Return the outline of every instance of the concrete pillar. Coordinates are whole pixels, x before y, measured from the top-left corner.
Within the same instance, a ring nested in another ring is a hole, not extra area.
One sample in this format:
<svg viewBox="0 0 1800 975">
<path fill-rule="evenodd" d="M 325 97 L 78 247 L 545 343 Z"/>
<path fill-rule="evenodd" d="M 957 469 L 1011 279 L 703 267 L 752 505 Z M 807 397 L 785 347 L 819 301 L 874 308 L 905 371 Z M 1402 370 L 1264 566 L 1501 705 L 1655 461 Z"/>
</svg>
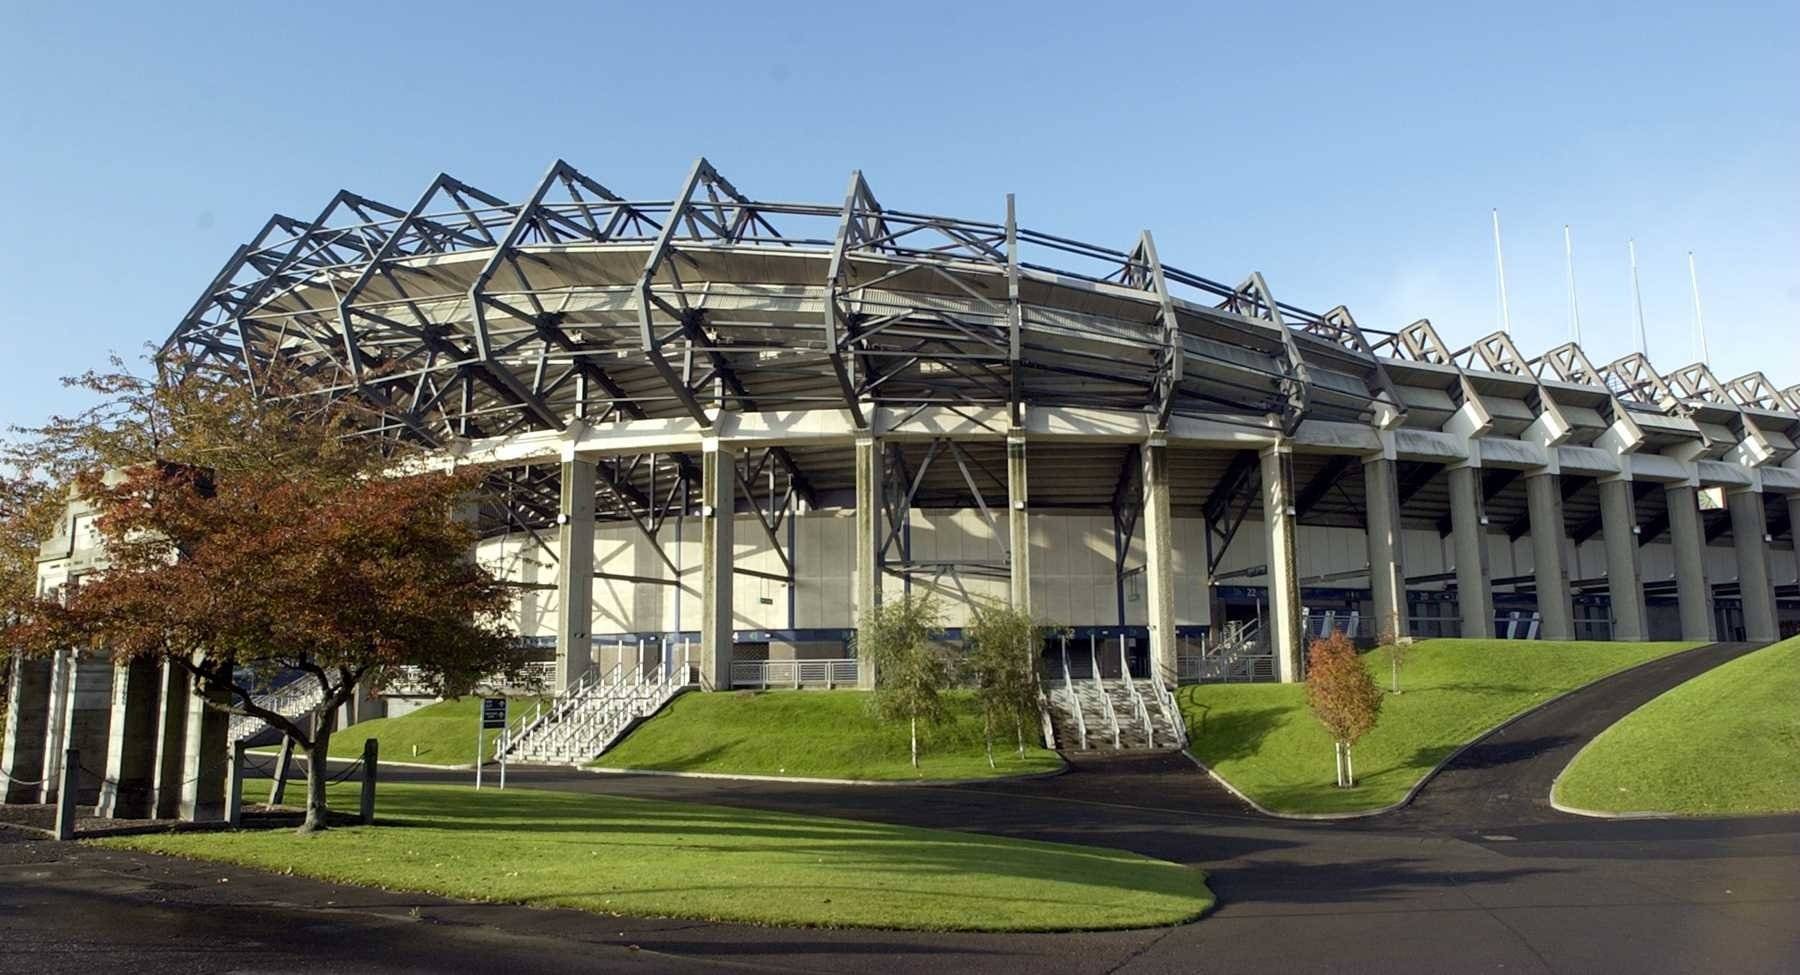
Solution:
<svg viewBox="0 0 1800 975">
<path fill-rule="evenodd" d="M 185 745 L 181 784 L 179 817 L 188 822 L 220 821 L 225 815 L 228 748 L 229 713 L 207 705 L 209 701 L 223 705 L 229 704 L 230 692 L 208 688 L 202 692 L 187 695 Z"/>
<path fill-rule="evenodd" d="M 1639 561 L 1639 537 L 1632 483 L 1622 480 L 1608 480 L 1599 482 L 1603 542 L 1606 554 L 1608 586 L 1613 618 L 1612 639 L 1618 641 L 1643 641 L 1648 639 L 1647 620 Z"/>
<path fill-rule="evenodd" d="M 1179 644 L 1176 633 L 1172 537 L 1173 527 L 1171 514 L 1167 446 L 1160 442 L 1151 442 L 1143 447 L 1141 454 L 1143 493 L 1143 516 L 1146 550 L 1146 593 L 1151 665 L 1156 667 L 1165 685 L 1172 688 L 1177 685 Z"/>
<path fill-rule="evenodd" d="M 58 775 L 62 774 L 61 755 L 71 748 L 79 753 L 83 767 L 75 777 L 80 789 L 74 800 L 80 805 L 95 805 L 100 797 L 103 768 L 109 745 L 109 734 L 112 712 L 112 681 L 114 668 L 109 659 L 89 653 L 72 651 L 67 655 L 61 715 L 63 725 L 59 738 L 61 745 L 55 753 Z M 56 796 L 55 782 L 46 782 L 44 802 L 54 801 Z"/>
<path fill-rule="evenodd" d="M 44 742 L 42 750 L 44 757 L 44 773 L 36 802 L 47 804 L 56 801 L 58 784 L 63 774 L 63 759 L 66 751 L 64 739 L 67 729 L 67 709 L 69 697 L 69 685 L 72 679 L 73 651 L 60 649 L 51 658 L 50 680 Z"/>
<path fill-rule="evenodd" d="M 1570 640 L 1574 638 L 1573 609 L 1565 562 L 1566 525 L 1559 475 L 1539 472 L 1525 477 L 1535 584 L 1540 622 L 1540 637 L 1546 640 Z"/>
<path fill-rule="evenodd" d="M 1751 641 L 1773 641 L 1779 638 L 1775 599 L 1768 557 L 1766 516 L 1761 492 L 1752 489 L 1732 492 L 1726 495 L 1739 572 L 1738 579 L 1747 639 Z"/>
<path fill-rule="evenodd" d="M 44 751 L 48 731 L 53 661 L 46 657 L 15 657 L 11 662 L 12 673 L 8 693 L 3 752 L 0 756 L 0 802 L 11 804 L 38 803 L 47 765 Z"/>
<path fill-rule="evenodd" d="M 729 689 L 731 685 L 730 671 L 734 647 L 733 576 L 734 554 L 735 477 L 736 454 L 716 441 L 709 441 L 703 450 L 701 520 L 702 551 L 701 686 L 707 690 Z"/>
<path fill-rule="evenodd" d="M 562 462 L 559 510 L 558 560 L 557 690 L 565 690 L 580 681 L 595 665 L 591 631 L 593 606 L 596 468 L 594 462 L 576 458 Z"/>
<path fill-rule="evenodd" d="M 1261 496 L 1268 556 L 1269 645 L 1274 655 L 1277 677 L 1284 684 L 1304 679 L 1302 656 L 1304 646 L 1297 572 L 1296 527 L 1290 449 L 1284 446 L 1268 447 L 1260 452 Z"/>
<path fill-rule="evenodd" d="M 1466 639 L 1487 639 L 1494 635 L 1487 542 L 1487 521 L 1483 503 L 1480 468 L 1464 466 L 1449 469 L 1448 478 L 1461 636 Z"/>
<path fill-rule="evenodd" d="M 1018 431 L 1010 431 L 1007 440 L 1007 465 L 1009 548 L 1011 558 L 1009 596 L 1011 604 L 1015 609 L 1029 615 L 1032 611 L 1030 595 L 1030 539 L 1028 518 L 1027 459 L 1027 446 L 1023 434 Z"/>
<path fill-rule="evenodd" d="M 882 582 L 880 563 L 881 546 L 885 538 L 887 523 L 882 514 L 885 466 L 881 443 L 872 437 L 857 437 L 854 449 L 856 505 L 856 535 L 853 552 L 855 585 L 854 608 L 859 626 L 862 614 L 870 611 L 880 603 Z M 858 687 L 871 690 L 876 684 L 874 660 L 864 657 L 859 660 Z"/>
<path fill-rule="evenodd" d="M 1365 461 L 1363 467 L 1367 520 L 1367 538 L 1373 608 L 1372 632 L 1378 642 L 1385 643 L 1409 636 L 1404 569 L 1403 542 L 1395 464 L 1393 460 L 1376 458 Z"/>
<path fill-rule="evenodd" d="M 112 683 L 112 699 L 105 770 L 96 805 L 96 815 L 103 818 L 148 819 L 152 812 L 157 739 L 158 665 L 154 659 L 138 658 L 115 668 Z"/>
<path fill-rule="evenodd" d="M 155 739 L 155 765 L 153 771 L 153 819 L 173 819 L 180 812 L 181 786 L 185 769 L 185 747 L 188 709 L 191 692 L 190 680 L 186 672 L 171 662 L 164 661 L 158 670 L 156 686 Z"/>
<path fill-rule="evenodd" d="M 1665 498 L 1669 516 L 1669 530 L 1674 557 L 1682 640 L 1711 641 L 1716 639 L 1715 608 L 1706 568 L 1704 530 L 1697 503 L 1697 489 L 1693 486 L 1677 484 L 1666 488 Z"/>
</svg>

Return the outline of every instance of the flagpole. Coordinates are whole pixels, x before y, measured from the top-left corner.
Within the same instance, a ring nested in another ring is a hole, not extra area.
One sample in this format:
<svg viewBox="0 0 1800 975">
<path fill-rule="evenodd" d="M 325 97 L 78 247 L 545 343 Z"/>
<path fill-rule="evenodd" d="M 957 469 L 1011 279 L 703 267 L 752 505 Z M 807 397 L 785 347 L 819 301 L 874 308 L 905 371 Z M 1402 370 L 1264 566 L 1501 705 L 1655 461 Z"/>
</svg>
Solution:
<svg viewBox="0 0 1800 975">
<path fill-rule="evenodd" d="M 1702 364 L 1709 365 L 1709 352 L 1705 333 L 1702 307 L 1698 284 L 1694 253 L 1690 250 L 1687 255 L 1689 266 L 1695 317 L 1695 336 L 1697 341 L 1699 360 Z"/>
<path fill-rule="evenodd" d="M 1563 230 L 1565 245 L 1568 293 L 1570 313 L 1571 340 L 1578 346 L 1581 340 L 1580 320 L 1573 259 L 1572 238 L 1569 225 L 1565 224 Z"/>
<path fill-rule="evenodd" d="M 1637 331 L 1637 350 L 1640 355 L 1647 355 L 1647 340 L 1639 279 L 1637 258 L 1635 248 L 1635 239 L 1628 239 L 1628 245 Z"/>
<path fill-rule="evenodd" d="M 1510 321 L 1499 217 L 1497 207 L 1492 212 L 1492 218 L 1497 270 L 1502 331 L 1510 332 Z"/>
</svg>

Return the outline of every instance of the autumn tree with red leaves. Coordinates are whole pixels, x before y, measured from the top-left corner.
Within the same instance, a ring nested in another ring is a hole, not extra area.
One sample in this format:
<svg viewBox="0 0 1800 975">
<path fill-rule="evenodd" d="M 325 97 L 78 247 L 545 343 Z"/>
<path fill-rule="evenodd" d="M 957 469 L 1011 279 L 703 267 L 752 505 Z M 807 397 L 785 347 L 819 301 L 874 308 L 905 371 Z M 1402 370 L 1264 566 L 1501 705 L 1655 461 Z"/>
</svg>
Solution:
<svg viewBox="0 0 1800 975">
<path fill-rule="evenodd" d="M 256 396 L 243 385 L 195 376 L 171 381 L 138 378 L 121 370 L 76 381 L 103 402 L 77 418 L 56 418 L 6 450 L 19 464 L 60 477 L 97 506 L 108 566 L 59 599 L 7 597 L 11 612 L 0 641 L 17 652 L 46 653 L 67 646 L 105 647 L 116 661 L 155 657 L 186 671 L 215 708 L 262 719 L 309 755 L 304 834 L 326 828 L 326 761 L 336 712 L 364 686 L 382 688 L 401 674 L 449 697 L 465 693 L 486 676 L 517 671 L 521 655 L 504 621 L 511 597 L 507 586 L 473 560 L 474 530 L 453 515 L 481 487 L 477 472 L 431 472 L 395 445 L 353 435 L 355 418 L 335 407 L 301 409 L 304 398 L 278 395 L 274 377 L 264 377 Z M 278 672 L 308 673 L 325 691 L 312 713 L 291 718 L 259 706 L 255 697 Z"/>
<path fill-rule="evenodd" d="M 1351 759 L 1351 746 L 1376 725 L 1382 702 L 1381 691 L 1347 635 L 1335 631 L 1331 636 L 1310 642 L 1306 693 L 1309 707 L 1334 741 L 1337 786 L 1352 787 L 1355 781 Z"/>
</svg>

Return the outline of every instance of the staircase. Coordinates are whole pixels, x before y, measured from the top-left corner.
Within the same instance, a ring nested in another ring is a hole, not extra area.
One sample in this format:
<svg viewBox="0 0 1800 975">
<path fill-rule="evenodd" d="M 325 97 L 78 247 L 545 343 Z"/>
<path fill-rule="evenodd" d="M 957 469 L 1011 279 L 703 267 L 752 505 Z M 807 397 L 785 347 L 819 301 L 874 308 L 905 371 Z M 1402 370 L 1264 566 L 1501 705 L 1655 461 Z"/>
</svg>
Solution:
<svg viewBox="0 0 1800 975">
<path fill-rule="evenodd" d="M 1179 684 L 1274 680 L 1273 659 L 1263 642 L 1259 623 L 1255 621 L 1237 621 L 1218 628 L 1202 643 L 1200 654 L 1180 656 L 1177 667 Z"/>
<path fill-rule="evenodd" d="M 1062 651 L 1061 672 L 1045 680 L 1045 705 L 1058 744 L 1063 751 L 1101 749 L 1132 750 L 1181 748 L 1186 744 L 1185 730 L 1173 698 L 1153 668 L 1149 680 L 1133 678 L 1121 646 L 1120 678 L 1102 678 L 1094 651 L 1090 649 L 1090 677 L 1072 677 L 1066 643 Z"/>
<path fill-rule="evenodd" d="M 303 674 L 285 684 L 253 699 L 258 706 L 293 720 L 312 710 L 323 700 L 323 690 L 317 678 L 309 674 Z M 229 724 L 228 741 L 251 739 L 263 733 L 269 727 L 264 720 L 251 716 L 233 715 Z"/>
<path fill-rule="evenodd" d="M 593 670 L 547 705 L 523 716 L 502 732 L 495 744 L 494 758 L 504 757 L 511 761 L 545 764 L 578 765 L 598 757 L 625 735 L 637 722 L 657 712 L 672 698 L 692 686 L 688 665 L 647 669 L 620 663 L 602 676 Z"/>
</svg>

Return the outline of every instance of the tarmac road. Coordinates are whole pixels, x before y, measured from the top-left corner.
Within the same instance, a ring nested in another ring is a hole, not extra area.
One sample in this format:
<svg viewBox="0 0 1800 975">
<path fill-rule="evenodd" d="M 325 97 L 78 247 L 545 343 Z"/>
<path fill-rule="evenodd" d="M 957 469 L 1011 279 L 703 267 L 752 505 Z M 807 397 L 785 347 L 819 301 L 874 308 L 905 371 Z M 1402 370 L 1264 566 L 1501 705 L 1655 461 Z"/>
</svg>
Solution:
<svg viewBox="0 0 1800 975">
<path fill-rule="evenodd" d="M 1094 934 L 985 935 L 774 929 L 694 922 L 604 918 L 578 912 L 476 904 L 332 885 L 214 865 L 27 840 L 24 834 L 0 829 L 0 972 L 300 971 L 317 972 L 674 970 L 1108 972 L 1246 971 L 1423 972 L 1789 972 L 1800 970 L 1800 816 L 1732 820 L 1615 822 L 1564 816 L 1544 802 L 1551 778 L 1587 739 L 1642 700 L 1746 649 L 1721 644 L 1621 674 L 1529 716 L 1464 753 L 1400 812 L 1365 820 L 1308 824 L 1267 819 L 1244 807 L 1177 755 L 1082 759 L 1068 775 L 1040 781 L 956 787 L 837 787 L 512 769 L 513 786 L 607 792 L 809 812 L 1124 848 L 1206 868 L 1221 905 L 1207 920 L 1175 928 Z M 425 780 L 444 776 L 384 769 L 384 777 Z"/>
</svg>

